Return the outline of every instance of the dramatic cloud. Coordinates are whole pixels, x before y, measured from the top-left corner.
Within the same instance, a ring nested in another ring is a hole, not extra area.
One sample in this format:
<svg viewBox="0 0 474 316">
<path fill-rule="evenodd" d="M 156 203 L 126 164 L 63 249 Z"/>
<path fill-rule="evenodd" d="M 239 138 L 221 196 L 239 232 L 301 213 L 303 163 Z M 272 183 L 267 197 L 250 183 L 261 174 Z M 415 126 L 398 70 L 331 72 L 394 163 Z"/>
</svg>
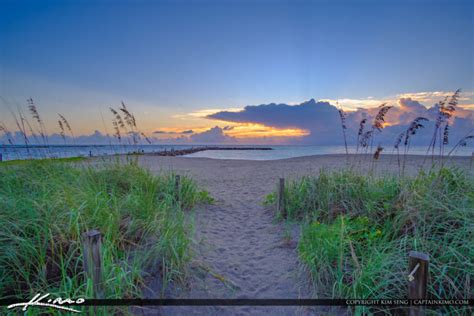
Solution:
<svg viewBox="0 0 474 316">
<path fill-rule="evenodd" d="M 338 123 L 338 113 L 336 108 L 327 102 L 317 102 L 313 99 L 294 106 L 286 104 L 267 104 L 246 106 L 242 111 L 238 112 L 223 111 L 206 116 L 209 118 L 224 121 L 240 123 L 256 123 L 275 128 L 282 129 L 298 129 L 309 130 L 318 143 L 325 143 L 329 144 L 332 141 L 326 137 L 335 133 L 340 130 Z"/>
<path fill-rule="evenodd" d="M 340 136 L 341 133 L 337 109 L 328 102 L 317 102 L 313 99 L 297 105 L 279 104 L 256 105 L 246 106 L 241 112 L 232 112 L 224 111 L 215 113 L 207 116 L 208 118 L 231 122 L 242 123 L 256 123 L 279 129 L 285 129 L 289 128 L 296 129 L 301 129 L 310 131 L 310 135 L 306 137 L 302 137 L 299 141 L 304 143 L 325 144 L 330 144 L 335 142 L 340 143 L 334 136 Z"/>
<path fill-rule="evenodd" d="M 195 132 L 192 130 L 184 130 L 186 131 L 182 131 L 181 134 L 192 134 Z"/>
<path fill-rule="evenodd" d="M 275 128 L 291 128 L 308 130 L 310 135 L 298 138 L 300 143 L 321 145 L 342 144 L 343 140 L 340 120 L 337 108 L 328 102 L 321 101 L 317 102 L 312 99 L 297 105 L 275 104 L 249 105 L 239 112 L 223 111 L 208 115 L 206 118 L 236 123 L 256 123 Z M 413 142 L 425 144 L 429 140 L 438 111 L 437 106 L 427 107 L 416 100 L 407 97 L 399 99 L 397 103 L 388 113 L 385 118 L 386 126 L 382 133 L 376 135 L 377 142 L 387 145 L 392 144 L 397 136 L 406 129 L 414 119 L 421 116 L 431 120 L 425 124 L 425 129 L 419 132 Z M 357 131 L 359 127 L 359 122 L 365 117 L 368 121 L 367 127 L 370 127 L 378 111 L 378 107 L 366 107 L 347 112 L 346 124 L 348 128 L 347 135 L 350 143 L 355 144 Z M 467 132 L 474 127 L 474 111 L 458 107 L 455 113 L 455 117 L 450 121 L 452 139 L 460 138 Z"/>
</svg>

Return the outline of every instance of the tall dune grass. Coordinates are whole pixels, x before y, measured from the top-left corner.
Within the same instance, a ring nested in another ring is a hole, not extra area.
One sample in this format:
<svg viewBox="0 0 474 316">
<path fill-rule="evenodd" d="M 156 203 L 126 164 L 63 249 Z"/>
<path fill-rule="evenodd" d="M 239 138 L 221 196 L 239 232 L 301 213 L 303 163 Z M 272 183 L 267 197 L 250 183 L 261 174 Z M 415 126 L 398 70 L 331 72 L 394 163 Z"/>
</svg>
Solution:
<svg viewBox="0 0 474 316">
<path fill-rule="evenodd" d="M 81 234 L 91 229 L 98 229 L 103 235 L 103 257 L 105 298 L 120 298 L 141 297 L 147 268 L 160 269 L 164 282 L 183 279 L 186 264 L 189 259 L 190 226 L 184 219 L 184 211 L 193 207 L 197 203 L 208 199 L 207 193 L 199 190 L 194 182 L 185 176 L 181 178 L 180 194 L 181 202 L 178 206 L 175 200 L 175 183 L 173 174 L 154 176 L 133 162 L 123 163 L 108 163 L 93 167 L 48 161 L 30 161 L 17 164 L 0 164 L 0 294 L 1 298 L 14 297 L 32 297 L 37 293 L 48 293 L 62 297 L 92 297 L 92 283 L 85 279 L 81 249 Z"/>
<path fill-rule="evenodd" d="M 362 174 L 349 170 L 334 172 L 321 172 L 317 175 L 304 177 L 287 185 L 285 197 L 288 220 L 303 222 L 303 228 L 297 251 L 302 262 L 312 275 L 315 288 L 320 297 L 341 298 L 401 299 L 407 296 L 407 269 L 408 251 L 413 250 L 430 253 L 430 276 L 428 294 L 432 299 L 451 298 L 474 298 L 474 180 L 459 170 L 442 168 L 428 172 L 421 172 L 414 177 L 382 176 Z M 462 314 L 468 311 L 446 307 L 445 312 L 452 314 Z M 268 197 L 267 202 L 272 203 L 275 198 L 275 193 Z"/>
</svg>

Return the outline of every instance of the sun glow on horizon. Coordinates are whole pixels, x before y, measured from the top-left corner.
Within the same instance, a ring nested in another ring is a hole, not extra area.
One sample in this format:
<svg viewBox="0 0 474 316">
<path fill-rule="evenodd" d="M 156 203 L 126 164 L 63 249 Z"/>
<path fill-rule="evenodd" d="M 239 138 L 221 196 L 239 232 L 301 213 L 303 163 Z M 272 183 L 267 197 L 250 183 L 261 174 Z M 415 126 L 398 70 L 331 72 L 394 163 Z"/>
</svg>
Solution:
<svg viewBox="0 0 474 316">
<path fill-rule="evenodd" d="M 292 128 L 279 129 L 261 124 L 249 123 L 243 123 L 245 124 L 234 125 L 233 128 L 226 132 L 227 135 L 238 138 L 246 138 L 269 137 L 299 137 L 306 136 L 310 134 L 310 132 L 304 129 Z"/>
</svg>

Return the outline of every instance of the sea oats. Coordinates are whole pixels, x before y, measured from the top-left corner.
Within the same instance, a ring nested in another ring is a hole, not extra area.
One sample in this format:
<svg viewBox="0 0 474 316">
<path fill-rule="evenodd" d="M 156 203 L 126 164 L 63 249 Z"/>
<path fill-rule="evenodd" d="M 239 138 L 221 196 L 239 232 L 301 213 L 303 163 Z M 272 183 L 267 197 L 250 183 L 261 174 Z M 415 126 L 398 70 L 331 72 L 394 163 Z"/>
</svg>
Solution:
<svg viewBox="0 0 474 316">
<path fill-rule="evenodd" d="M 383 104 L 379 106 L 379 110 L 375 118 L 372 126 L 374 130 L 376 130 L 381 131 L 384 127 L 385 120 L 385 116 L 392 107 L 393 106 L 387 106 L 385 102 L 384 104 Z"/>
<path fill-rule="evenodd" d="M 341 107 L 338 111 L 340 117 L 342 129 L 344 142 L 346 154 L 347 155 L 349 154 L 348 150 L 346 134 L 347 127 L 346 124 L 346 115 L 342 108 Z"/>
<path fill-rule="evenodd" d="M 384 148 L 379 145 L 376 150 L 373 157 L 375 159 L 373 160 L 378 160 L 383 149 Z"/>
</svg>

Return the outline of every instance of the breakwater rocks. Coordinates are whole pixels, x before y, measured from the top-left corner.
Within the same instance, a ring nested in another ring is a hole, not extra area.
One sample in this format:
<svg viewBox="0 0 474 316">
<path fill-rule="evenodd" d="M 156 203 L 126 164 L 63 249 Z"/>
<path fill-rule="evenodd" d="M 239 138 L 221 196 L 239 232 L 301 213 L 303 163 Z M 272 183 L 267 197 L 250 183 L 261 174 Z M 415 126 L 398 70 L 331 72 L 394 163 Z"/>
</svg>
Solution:
<svg viewBox="0 0 474 316">
<path fill-rule="evenodd" d="M 195 147 L 197 148 L 192 148 L 176 150 L 167 150 L 155 153 L 153 153 L 153 155 L 164 156 L 179 156 L 191 154 L 197 152 L 208 150 L 273 150 L 272 148 L 266 147 Z"/>
</svg>

